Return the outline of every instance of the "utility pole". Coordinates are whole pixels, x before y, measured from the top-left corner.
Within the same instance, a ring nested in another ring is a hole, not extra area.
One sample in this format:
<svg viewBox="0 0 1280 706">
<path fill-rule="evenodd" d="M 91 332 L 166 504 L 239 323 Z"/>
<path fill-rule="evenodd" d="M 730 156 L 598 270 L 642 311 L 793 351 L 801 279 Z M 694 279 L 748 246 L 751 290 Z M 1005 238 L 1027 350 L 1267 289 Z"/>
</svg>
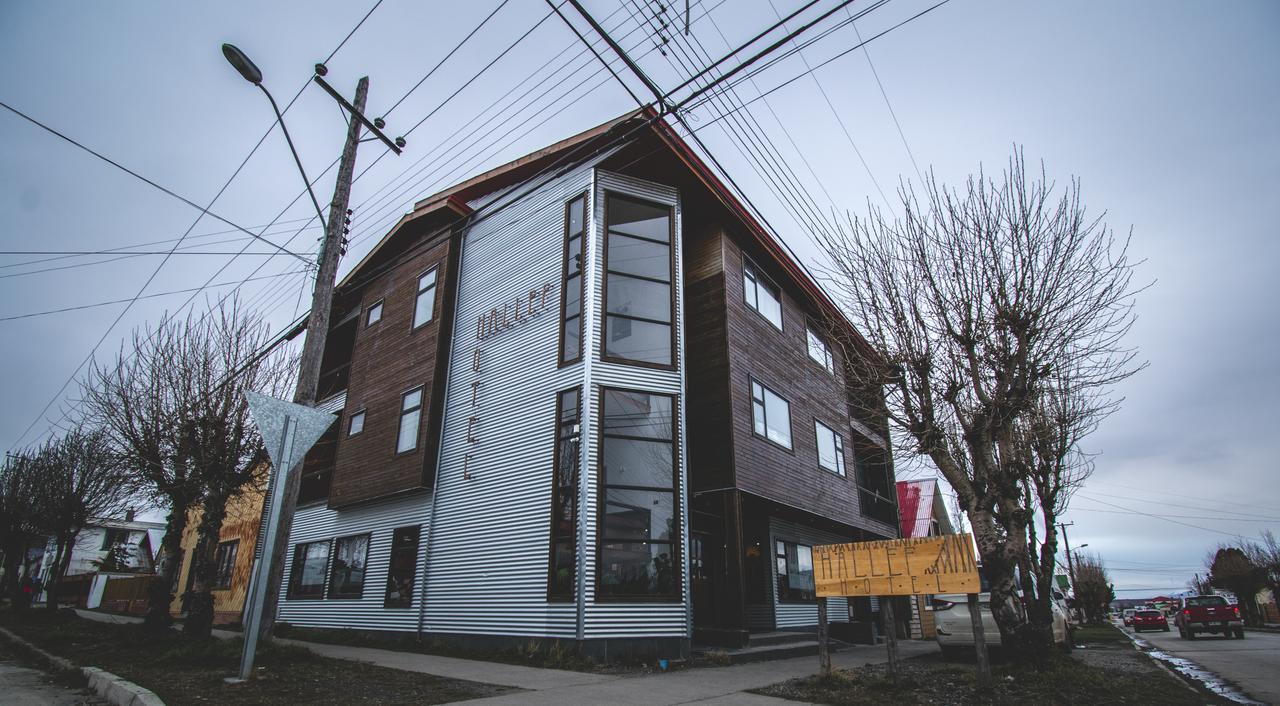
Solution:
<svg viewBox="0 0 1280 706">
<path fill-rule="evenodd" d="M 1072 555 L 1070 548 L 1066 530 L 1066 527 L 1073 526 L 1073 522 L 1068 523 L 1061 523 L 1057 525 L 1062 531 L 1064 546 L 1066 553 L 1069 574 L 1071 583 L 1072 592 L 1074 596 L 1076 588 L 1076 579 Z"/>
</svg>

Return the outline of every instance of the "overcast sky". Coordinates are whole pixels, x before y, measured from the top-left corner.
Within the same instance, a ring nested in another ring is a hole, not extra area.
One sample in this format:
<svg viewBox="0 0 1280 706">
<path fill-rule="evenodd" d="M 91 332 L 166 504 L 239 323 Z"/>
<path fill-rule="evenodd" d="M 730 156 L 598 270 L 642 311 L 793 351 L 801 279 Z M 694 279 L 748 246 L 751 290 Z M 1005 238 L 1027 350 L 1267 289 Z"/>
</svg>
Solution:
<svg viewBox="0 0 1280 706">
<path fill-rule="evenodd" d="M 788 170 L 819 212 L 860 210 L 917 173 L 911 161 L 954 183 L 980 166 L 1001 167 L 1015 141 L 1059 179 L 1081 176 L 1086 203 L 1120 233 L 1132 230 L 1140 280 L 1155 283 L 1140 299 L 1131 342 L 1151 366 L 1119 388 L 1125 406 L 1088 443 L 1099 468 L 1069 509 L 1071 543 L 1102 554 L 1124 598 L 1181 590 L 1216 544 L 1280 525 L 1273 406 L 1279 396 L 1275 206 L 1280 189 L 1280 6 L 1273 2 L 989 2 L 954 0 L 866 45 L 832 62 L 750 105 L 752 123 L 711 122 L 724 108 L 707 104 L 689 117 L 708 147 L 801 258 L 818 265 L 805 219 L 772 176 Z M 19 450 L 74 421 L 74 382 L 62 389 L 91 351 L 110 358 L 132 329 L 183 307 L 204 283 L 219 285 L 195 294 L 197 312 L 233 289 L 280 328 L 306 309 L 310 291 L 300 262 L 207 217 L 19 118 L 0 109 L 0 208 L 4 251 L 166 250 L 187 231 L 187 252 L 247 254 L 176 255 L 141 289 L 163 259 L 153 255 L 72 257 L 0 255 L 0 345 L 5 405 L 0 410 L 0 447 Z M 373 5 L 367 2 L 76 3 L 47 1 L 0 3 L 0 100 L 197 203 L 210 202 L 273 121 L 267 100 L 224 62 L 218 46 L 232 41 L 252 57 L 282 107 Z M 392 109 L 500 0 L 455 3 L 385 0 L 329 62 L 329 81 L 350 96 L 359 75 L 371 76 L 370 116 L 388 114 L 388 134 L 408 134 L 408 150 L 396 158 L 374 143 L 363 144 L 357 170 L 373 165 L 355 185 L 349 268 L 421 196 L 636 107 L 543 1 L 511 0 L 430 78 Z M 702 0 L 692 6 L 690 37 L 682 37 L 683 2 L 669 1 L 667 57 L 656 51 L 653 26 L 638 27 L 633 1 L 591 0 L 585 3 L 664 89 L 678 85 L 685 41 L 697 41 L 701 66 L 778 19 L 768 0 Z M 301 181 L 278 131 L 271 134 L 211 210 L 226 219 L 265 236 L 296 254 L 313 253 L 319 233 L 300 194 Z M 344 137 L 343 117 L 328 95 L 311 85 L 287 113 L 287 122 L 323 204 L 332 188 L 331 165 Z M 880 5 L 853 3 L 857 32 L 868 39 L 934 4 L 896 0 Z M 738 99 L 749 100 L 807 70 L 795 55 L 737 87 Z M 810 67 L 858 44 L 848 25 L 803 50 Z M 779 154 L 761 168 L 722 129 L 732 124 Z M 133 298 L 141 300 L 19 319 L 9 317 Z M 465 89 L 457 90 L 513 43 L 510 52 Z M 782 14 L 801 6 L 800 0 L 772 0 Z"/>
</svg>

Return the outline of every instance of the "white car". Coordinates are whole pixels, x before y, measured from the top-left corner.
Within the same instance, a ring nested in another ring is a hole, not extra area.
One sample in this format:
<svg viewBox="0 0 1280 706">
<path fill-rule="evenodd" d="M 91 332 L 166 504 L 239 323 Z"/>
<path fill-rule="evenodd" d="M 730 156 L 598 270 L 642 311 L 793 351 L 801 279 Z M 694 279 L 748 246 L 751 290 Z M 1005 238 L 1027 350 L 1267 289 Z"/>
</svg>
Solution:
<svg viewBox="0 0 1280 706">
<path fill-rule="evenodd" d="M 946 594 L 934 596 L 934 610 L 936 638 L 944 654 L 960 651 L 974 646 L 972 624 L 966 594 Z M 1066 611 L 1061 605 L 1061 594 L 1055 590 L 1055 598 L 1051 602 L 1053 639 L 1055 644 L 1069 647 L 1070 631 Z M 990 607 L 990 593 L 983 592 L 979 596 L 985 642 L 989 647 L 1001 645 L 1001 636 Z"/>
</svg>

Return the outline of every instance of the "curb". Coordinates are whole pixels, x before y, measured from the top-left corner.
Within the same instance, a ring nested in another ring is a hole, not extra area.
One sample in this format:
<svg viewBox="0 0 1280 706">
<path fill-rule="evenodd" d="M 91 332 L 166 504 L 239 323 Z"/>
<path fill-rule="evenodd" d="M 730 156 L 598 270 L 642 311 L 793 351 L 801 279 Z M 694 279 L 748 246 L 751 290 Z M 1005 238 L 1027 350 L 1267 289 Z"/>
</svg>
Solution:
<svg viewBox="0 0 1280 706">
<path fill-rule="evenodd" d="M 153 692 L 106 671 L 92 667 L 78 667 L 69 660 L 52 654 L 38 647 L 7 629 L 0 627 L 0 638 L 9 643 L 27 652 L 58 672 L 78 675 L 86 680 L 89 689 L 115 706 L 165 706 L 163 700 Z"/>
</svg>

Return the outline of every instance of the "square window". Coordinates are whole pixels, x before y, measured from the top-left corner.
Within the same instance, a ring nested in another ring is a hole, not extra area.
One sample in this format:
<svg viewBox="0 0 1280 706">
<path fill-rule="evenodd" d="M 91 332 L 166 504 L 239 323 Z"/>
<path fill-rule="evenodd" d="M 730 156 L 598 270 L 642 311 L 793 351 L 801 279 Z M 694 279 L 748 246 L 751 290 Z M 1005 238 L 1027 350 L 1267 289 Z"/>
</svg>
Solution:
<svg viewBox="0 0 1280 706">
<path fill-rule="evenodd" d="M 366 414 L 365 410 L 359 410 L 351 415 L 349 422 L 349 436 L 354 436 L 361 433 L 364 429 L 365 415 Z"/>
<path fill-rule="evenodd" d="M 366 326 L 371 325 L 376 323 L 381 320 L 383 309 L 383 302 L 380 300 L 369 306 L 366 315 Z"/>
</svg>

